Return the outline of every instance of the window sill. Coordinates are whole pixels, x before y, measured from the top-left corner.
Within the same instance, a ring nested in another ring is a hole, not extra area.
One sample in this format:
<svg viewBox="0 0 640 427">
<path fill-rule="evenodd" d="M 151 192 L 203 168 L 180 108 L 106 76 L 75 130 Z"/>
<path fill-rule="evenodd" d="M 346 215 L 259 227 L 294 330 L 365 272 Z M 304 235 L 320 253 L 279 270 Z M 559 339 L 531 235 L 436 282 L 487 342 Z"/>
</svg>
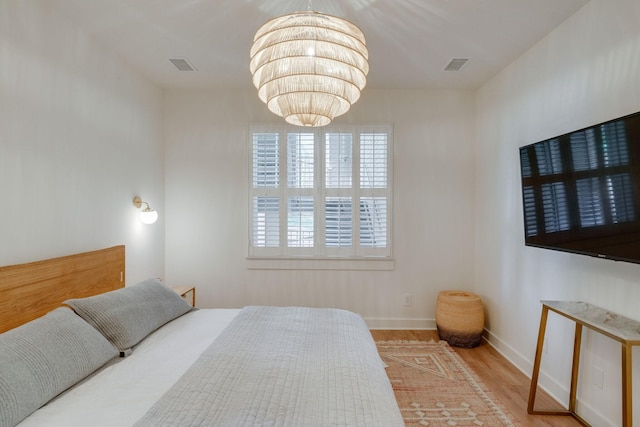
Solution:
<svg viewBox="0 0 640 427">
<path fill-rule="evenodd" d="M 368 271 L 390 271 L 395 269 L 395 260 L 391 258 L 310 258 L 286 258 L 248 257 L 246 260 L 246 268 L 252 270 L 345 270 Z"/>
</svg>

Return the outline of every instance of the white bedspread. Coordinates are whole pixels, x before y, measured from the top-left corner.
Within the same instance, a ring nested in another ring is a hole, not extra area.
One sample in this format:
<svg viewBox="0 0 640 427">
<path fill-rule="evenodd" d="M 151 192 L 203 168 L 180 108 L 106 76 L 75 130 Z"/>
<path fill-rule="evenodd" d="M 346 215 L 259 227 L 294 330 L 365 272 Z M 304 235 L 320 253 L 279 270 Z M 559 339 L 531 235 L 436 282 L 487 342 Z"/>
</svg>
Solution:
<svg viewBox="0 0 640 427">
<path fill-rule="evenodd" d="M 116 361 L 37 411 L 17 426 L 21 427 L 122 427 L 131 426 L 145 414 L 152 406 L 184 373 L 241 310 L 234 309 L 204 309 L 188 313 L 166 325 L 148 337 L 137 346 L 131 356 Z"/>
</svg>

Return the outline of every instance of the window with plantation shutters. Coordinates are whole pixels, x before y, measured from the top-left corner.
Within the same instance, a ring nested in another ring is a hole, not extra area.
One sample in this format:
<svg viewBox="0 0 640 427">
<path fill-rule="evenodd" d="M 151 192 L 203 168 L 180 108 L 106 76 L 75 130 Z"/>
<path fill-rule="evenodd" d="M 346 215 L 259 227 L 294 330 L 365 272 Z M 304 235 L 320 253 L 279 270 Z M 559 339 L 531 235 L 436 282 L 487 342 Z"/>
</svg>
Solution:
<svg viewBox="0 0 640 427">
<path fill-rule="evenodd" d="M 277 124 L 271 125 L 252 125 L 250 129 L 250 171 L 252 179 L 249 216 L 250 228 L 249 256 L 276 258 L 381 258 L 391 258 L 391 196 L 392 138 L 390 126 L 331 126 L 311 129 Z"/>
</svg>

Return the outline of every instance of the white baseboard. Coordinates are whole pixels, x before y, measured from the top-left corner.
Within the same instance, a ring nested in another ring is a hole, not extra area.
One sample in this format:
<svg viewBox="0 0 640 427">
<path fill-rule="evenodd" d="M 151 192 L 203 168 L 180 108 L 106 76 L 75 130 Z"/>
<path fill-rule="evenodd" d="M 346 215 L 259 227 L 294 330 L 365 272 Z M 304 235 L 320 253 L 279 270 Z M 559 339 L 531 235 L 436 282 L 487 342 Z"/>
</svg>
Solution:
<svg viewBox="0 0 640 427">
<path fill-rule="evenodd" d="M 428 319 L 424 318 L 410 319 L 388 318 L 364 318 L 365 321 L 370 329 L 377 330 L 435 330 L 436 326 L 435 319 Z"/>
</svg>

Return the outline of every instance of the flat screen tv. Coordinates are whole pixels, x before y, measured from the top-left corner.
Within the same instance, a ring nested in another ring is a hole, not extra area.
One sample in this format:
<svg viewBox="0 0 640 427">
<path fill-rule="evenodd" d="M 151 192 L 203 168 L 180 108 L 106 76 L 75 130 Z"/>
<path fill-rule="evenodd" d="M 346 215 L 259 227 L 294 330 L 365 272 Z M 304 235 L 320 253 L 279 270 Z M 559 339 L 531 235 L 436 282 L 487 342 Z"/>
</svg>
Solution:
<svg viewBox="0 0 640 427">
<path fill-rule="evenodd" d="M 539 247 L 640 264 L 640 112 L 521 147 L 520 154 L 525 245 Z"/>
</svg>

